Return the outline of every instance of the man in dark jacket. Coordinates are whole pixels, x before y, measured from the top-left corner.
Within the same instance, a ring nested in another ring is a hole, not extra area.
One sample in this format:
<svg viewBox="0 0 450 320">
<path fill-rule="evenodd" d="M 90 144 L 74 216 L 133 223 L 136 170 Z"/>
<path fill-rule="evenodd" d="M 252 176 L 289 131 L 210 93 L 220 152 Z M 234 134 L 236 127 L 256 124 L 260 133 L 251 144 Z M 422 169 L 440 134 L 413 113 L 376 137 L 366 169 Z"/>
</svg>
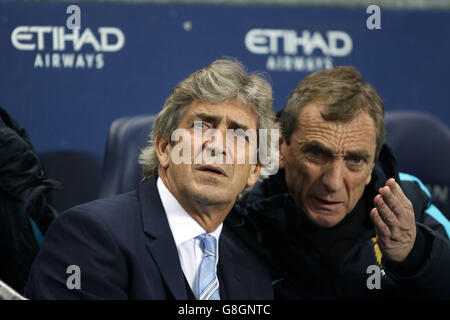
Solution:
<svg viewBox="0 0 450 320">
<path fill-rule="evenodd" d="M 275 290 L 278 298 L 305 299 L 424 297 L 433 298 L 450 298 L 450 223 L 438 209 L 431 204 L 429 193 L 417 178 L 397 171 L 394 157 L 384 142 L 385 129 L 383 104 L 373 87 L 363 81 L 358 71 L 352 67 L 339 67 L 315 73 L 302 80 L 291 94 L 279 120 L 283 136 L 280 142 L 280 167 L 284 169 L 260 183 L 240 201 L 247 210 L 247 216 L 242 225 L 242 217 L 230 216 L 228 220 L 243 237 L 272 264 Z M 249 239 L 259 239 L 260 247 Z"/>
<path fill-rule="evenodd" d="M 57 212 L 46 202 L 45 191 L 61 187 L 58 182 L 47 179 L 44 175 L 40 162 L 29 137 L 24 128 L 16 121 L 10 117 L 6 110 L 0 107 L 0 262 L 0 279 L 22 294 L 31 265 L 39 249 L 40 244 L 50 224 L 53 220 Z"/>
</svg>

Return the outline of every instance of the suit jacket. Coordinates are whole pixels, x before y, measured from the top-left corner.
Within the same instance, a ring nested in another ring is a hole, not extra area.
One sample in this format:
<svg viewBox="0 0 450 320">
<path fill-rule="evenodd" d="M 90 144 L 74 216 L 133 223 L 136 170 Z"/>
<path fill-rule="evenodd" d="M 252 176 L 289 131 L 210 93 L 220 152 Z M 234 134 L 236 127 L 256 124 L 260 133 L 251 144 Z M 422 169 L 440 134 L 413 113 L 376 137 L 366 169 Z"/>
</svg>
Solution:
<svg viewBox="0 0 450 320">
<path fill-rule="evenodd" d="M 62 214 L 52 223 L 37 257 L 33 264 L 25 290 L 25 296 L 32 299 L 188 299 L 188 290 L 173 237 L 156 186 L 156 178 L 152 177 L 139 185 L 137 190 L 75 207 Z M 246 249 L 241 242 L 233 236 L 232 232 L 225 224 L 220 237 L 218 271 L 220 299 L 273 299 L 273 293 L 270 276 L 264 264 Z"/>
</svg>

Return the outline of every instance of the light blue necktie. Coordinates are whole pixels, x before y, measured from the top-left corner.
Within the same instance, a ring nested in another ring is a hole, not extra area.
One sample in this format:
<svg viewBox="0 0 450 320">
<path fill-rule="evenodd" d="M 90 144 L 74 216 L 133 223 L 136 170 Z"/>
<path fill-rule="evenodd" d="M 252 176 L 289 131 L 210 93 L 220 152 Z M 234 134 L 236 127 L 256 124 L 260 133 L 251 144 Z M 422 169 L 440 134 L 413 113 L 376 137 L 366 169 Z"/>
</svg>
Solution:
<svg viewBox="0 0 450 320">
<path fill-rule="evenodd" d="M 220 300 L 218 288 L 219 288 L 219 284 L 218 279 L 216 275 L 215 269 L 216 263 L 216 240 L 213 236 L 203 233 L 195 238 L 201 240 L 201 247 L 203 251 L 203 258 L 202 262 L 200 266 L 198 278 L 198 296 L 197 294 L 199 300 Z"/>
</svg>

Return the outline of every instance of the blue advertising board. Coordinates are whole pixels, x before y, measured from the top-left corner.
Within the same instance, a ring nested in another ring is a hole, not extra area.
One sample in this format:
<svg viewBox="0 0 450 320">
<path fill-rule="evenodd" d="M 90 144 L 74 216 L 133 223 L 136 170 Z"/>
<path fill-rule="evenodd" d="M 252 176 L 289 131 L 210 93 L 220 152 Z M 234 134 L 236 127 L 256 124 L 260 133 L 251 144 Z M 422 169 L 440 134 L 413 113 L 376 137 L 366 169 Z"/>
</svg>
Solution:
<svg viewBox="0 0 450 320">
<path fill-rule="evenodd" d="M 97 171 L 101 170 L 106 138 L 110 124 L 116 118 L 133 115 L 158 113 L 174 86 L 193 72 L 222 57 L 235 57 L 251 71 L 266 72 L 271 80 L 274 92 L 274 109 L 281 109 L 294 86 L 311 72 L 340 65 L 354 65 L 360 70 L 364 78 L 376 88 L 385 104 L 386 110 L 416 110 L 430 113 L 450 125 L 450 93 L 448 76 L 450 72 L 450 11 L 410 11 L 381 9 L 381 29 L 367 29 L 366 22 L 369 16 L 365 9 L 329 8 L 140 4 L 106 3 L 80 3 L 81 15 L 81 29 L 71 31 L 66 25 L 68 3 L 52 2 L 36 3 L 0 2 L 0 104 L 27 129 L 38 153 L 76 151 L 90 158 Z"/>
</svg>

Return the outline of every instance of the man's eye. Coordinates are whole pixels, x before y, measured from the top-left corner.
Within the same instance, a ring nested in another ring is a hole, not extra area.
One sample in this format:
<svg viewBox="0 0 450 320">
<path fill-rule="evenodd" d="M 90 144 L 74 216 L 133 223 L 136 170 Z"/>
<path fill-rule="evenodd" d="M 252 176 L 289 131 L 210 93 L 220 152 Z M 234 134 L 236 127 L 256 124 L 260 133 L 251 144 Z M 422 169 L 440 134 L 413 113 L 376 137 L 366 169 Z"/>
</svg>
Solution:
<svg viewBox="0 0 450 320">
<path fill-rule="evenodd" d="M 352 157 L 348 159 L 347 158 L 347 163 L 350 169 L 355 170 L 361 170 L 363 167 L 364 162 L 364 158 L 358 157 Z"/>
<path fill-rule="evenodd" d="M 317 149 L 311 149 L 313 150 L 309 150 L 306 154 L 307 156 L 312 162 L 322 164 L 328 161 L 329 159 L 329 157 L 324 152 Z"/>
<path fill-rule="evenodd" d="M 352 159 L 351 157 L 351 162 L 354 164 L 359 164 L 363 162 L 363 159 L 359 157 L 353 157 Z"/>
<path fill-rule="evenodd" d="M 199 129 L 203 129 L 208 128 L 208 127 L 207 123 L 206 123 L 202 121 L 194 121 L 194 128 Z"/>
</svg>

